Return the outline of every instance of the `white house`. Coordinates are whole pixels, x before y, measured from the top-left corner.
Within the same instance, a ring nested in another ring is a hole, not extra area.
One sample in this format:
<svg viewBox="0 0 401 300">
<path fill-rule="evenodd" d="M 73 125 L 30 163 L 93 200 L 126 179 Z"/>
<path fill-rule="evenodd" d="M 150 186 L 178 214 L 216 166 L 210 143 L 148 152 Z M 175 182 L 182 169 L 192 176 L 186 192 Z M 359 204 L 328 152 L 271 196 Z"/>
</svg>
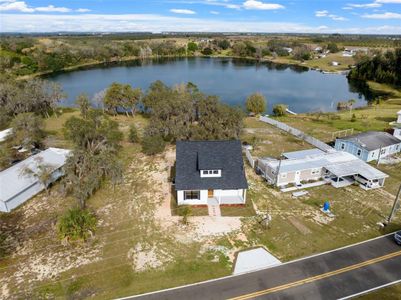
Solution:
<svg viewBox="0 0 401 300">
<path fill-rule="evenodd" d="M 176 144 L 176 164 L 175 185 L 178 205 L 206 205 L 209 203 L 217 203 L 221 205 L 227 205 L 244 204 L 246 200 L 246 190 L 248 186 L 245 175 L 242 154 L 242 149 L 240 141 L 236 140 L 228 141 L 178 141 Z"/>
<path fill-rule="evenodd" d="M 352 155 L 348 153 L 336 151 L 325 152 L 318 149 L 311 149 L 307 150 L 298 151 L 282 154 L 286 159 L 281 160 L 269 158 L 258 159 L 257 167 L 265 179 L 270 183 L 280 187 L 285 187 L 289 185 L 301 185 L 318 181 L 323 180 L 337 188 L 349 185 L 355 182 L 359 183 L 362 188 L 367 189 L 375 188 L 383 186 L 387 175 Z"/>
<path fill-rule="evenodd" d="M 50 148 L 30 157 L 1 172 L 0 173 L 0 211 L 5 212 L 9 212 L 43 190 L 45 188 L 43 184 L 42 185 L 34 174 L 26 174 L 25 169 L 29 168 L 33 173 L 38 172 L 38 166 L 41 164 L 50 166 L 53 171 L 52 176 L 52 182 L 56 180 L 63 175 L 62 167 L 63 167 L 70 151 L 65 149 L 54 148 Z"/>
<path fill-rule="evenodd" d="M 337 138 L 335 142 L 335 149 L 339 151 L 344 151 L 350 153 L 354 155 L 360 159 L 367 162 L 378 159 L 401 152 L 401 140 L 390 134 L 386 132 L 372 131 L 368 131 L 357 134 L 341 138 Z"/>
<path fill-rule="evenodd" d="M 397 112 L 398 117 L 397 120 L 397 121 L 392 122 L 389 124 L 393 127 L 394 131 L 393 135 L 397 138 L 401 140 L 401 110 Z"/>
</svg>

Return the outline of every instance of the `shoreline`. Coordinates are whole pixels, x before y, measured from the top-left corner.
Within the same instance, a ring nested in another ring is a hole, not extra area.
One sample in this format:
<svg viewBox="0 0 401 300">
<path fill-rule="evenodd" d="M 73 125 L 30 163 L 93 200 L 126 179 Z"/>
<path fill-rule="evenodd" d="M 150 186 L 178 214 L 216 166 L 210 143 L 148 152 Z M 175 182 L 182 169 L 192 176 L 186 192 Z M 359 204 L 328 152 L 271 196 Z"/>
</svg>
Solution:
<svg viewBox="0 0 401 300">
<path fill-rule="evenodd" d="M 71 72 L 79 70 L 81 68 L 89 67 L 90 68 L 96 68 L 96 66 L 140 60 L 152 59 L 177 58 L 225 58 L 238 59 L 249 60 L 260 63 L 271 63 L 283 65 L 304 67 L 309 70 L 321 72 L 324 74 L 346 75 L 350 69 L 335 71 L 320 69 L 307 66 L 301 62 L 291 61 L 286 62 L 284 61 L 277 61 L 273 59 L 269 58 L 262 58 L 260 59 L 252 57 L 244 57 L 225 55 L 212 55 L 208 56 L 202 55 L 194 55 L 178 56 L 174 55 L 168 56 L 152 56 L 144 58 L 139 57 L 135 56 L 130 56 L 112 60 L 108 61 L 96 61 L 88 62 L 72 66 L 66 67 L 56 71 L 54 70 L 42 71 L 27 75 L 24 75 L 16 77 L 17 80 L 23 80 L 32 79 L 38 77 Z"/>
</svg>

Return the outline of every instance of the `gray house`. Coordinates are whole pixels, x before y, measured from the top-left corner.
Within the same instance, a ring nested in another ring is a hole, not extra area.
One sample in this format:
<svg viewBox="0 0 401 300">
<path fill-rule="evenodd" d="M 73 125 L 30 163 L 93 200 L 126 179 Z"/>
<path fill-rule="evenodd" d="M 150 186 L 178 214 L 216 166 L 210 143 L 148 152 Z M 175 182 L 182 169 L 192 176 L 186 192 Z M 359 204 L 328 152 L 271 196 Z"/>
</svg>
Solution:
<svg viewBox="0 0 401 300">
<path fill-rule="evenodd" d="M 30 157 L 19 163 L 1 172 L 0 173 L 0 211 L 5 212 L 9 212 L 40 192 L 45 188 L 43 184 L 42 185 L 34 174 L 38 172 L 40 164 L 47 165 L 53 170 L 51 181 L 55 181 L 64 174 L 62 168 L 63 167 L 70 151 L 65 149 L 54 148 L 50 148 Z M 30 169 L 33 174 L 24 174 L 24 169 Z"/>
<path fill-rule="evenodd" d="M 312 186 L 319 184 L 330 184 L 336 188 L 344 187 L 355 183 L 359 183 L 360 187 L 367 190 L 382 187 L 388 175 L 378 170 L 347 152 L 332 151 L 328 152 L 324 152 L 318 149 L 309 149 L 306 150 L 284 153 L 285 159 L 263 158 L 258 159 L 257 164 L 257 168 L 265 179 L 271 184 L 284 188 L 296 185 L 300 188 Z"/>
<path fill-rule="evenodd" d="M 353 135 L 342 138 L 337 138 L 335 144 L 335 149 L 339 151 L 344 151 L 352 154 L 362 160 L 367 162 L 381 158 L 401 152 L 401 140 L 391 134 L 384 132 L 372 131 L 368 131 Z"/>
<path fill-rule="evenodd" d="M 244 204 L 246 200 L 246 190 L 248 186 L 245 175 L 242 154 L 242 149 L 240 141 L 236 140 L 228 141 L 178 141 L 176 144 L 176 166 L 175 187 L 177 194 L 177 201 L 178 205 L 206 205 L 211 202 L 221 204 L 231 205 L 236 204 Z"/>
</svg>

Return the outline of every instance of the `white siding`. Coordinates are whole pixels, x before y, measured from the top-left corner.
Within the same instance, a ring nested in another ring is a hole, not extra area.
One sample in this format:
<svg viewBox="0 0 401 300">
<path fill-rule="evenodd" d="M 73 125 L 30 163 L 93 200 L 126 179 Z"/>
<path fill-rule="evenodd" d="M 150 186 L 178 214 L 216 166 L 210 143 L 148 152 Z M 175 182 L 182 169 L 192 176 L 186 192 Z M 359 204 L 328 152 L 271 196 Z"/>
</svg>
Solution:
<svg viewBox="0 0 401 300">
<path fill-rule="evenodd" d="M 401 129 L 396 128 L 395 130 L 394 128 L 394 134 L 393 135 L 399 139 L 401 139 Z"/>
<path fill-rule="evenodd" d="M 5 202 L 4 201 L 6 209 L 5 212 L 9 212 L 13 209 L 24 203 L 26 201 L 37 194 L 43 190 L 44 190 L 44 186 L 42 185 L 38 182 L 37 182 L 30 187 L 16 195 L 12 198 Z"/>
<path fill-rule="evenodd" d="M 200 199 L 198 199 L 184 200 L 184 191 L 180 190 L 178 191 L 177 192 L 177 204 L 180 205 L 207 205 L 208 191 L 206 190 L 201 190 L 200 193 Z"/>
<path fill-rule="evenodd" d="M 383 158 L 387 156 L 395 154 L 401 151 L 401 143 L 399 144 L 397 144 L 382 148 L 382 154 L 380 154 L 380 158 Z M 378 148 L 377 150 L 371 151 L 369 152 L 368 157 L 366 161 L 369 162 L 373 160 L 377 160 L 379 158 L 379 154 L 380 150 Z"/>
<path fill-rule="evenodd" d="M 194 199 L 188 200 L 184 200 L 184 191 L 179 190 L 181 191 L 177 191 L 177 204 L 180 205 L 207 205 L 208 201 L 208 190 L 201 190 L 200 193 L 200 199 L 196 200 Z M 213 195 L 214 198 L 218 200 L 223 197 L 236 197 L 235 202 L 234 200 L 233 204 L 238 204 L 238 197 L 240 197 L 244 199 L 243 203 L 245 203 L 245 194 L 243 189 L 237 189 L 233 190 L 214 190 Z M 231 204 L 226 201 L 223 202 L 226 204 Z"/>
</svg>

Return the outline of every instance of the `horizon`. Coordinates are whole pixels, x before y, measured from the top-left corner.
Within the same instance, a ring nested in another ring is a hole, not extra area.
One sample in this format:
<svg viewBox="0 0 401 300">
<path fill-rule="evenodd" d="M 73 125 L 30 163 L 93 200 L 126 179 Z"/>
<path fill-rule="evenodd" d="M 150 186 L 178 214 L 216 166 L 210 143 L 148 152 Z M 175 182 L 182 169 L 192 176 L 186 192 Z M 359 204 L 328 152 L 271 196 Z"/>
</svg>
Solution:
<svg viewBox="0 0 401 300">
<path fill-rule="evenodd" d="M 55 33 L 59 32 L 104 33 L 144 32 L 160 33 L 165 32 L 240 33 L 271 34 L 346 34 L 401 35 L 401 0 L 370 0 L 365 1 L 341 0 L 332 0 L 323 2 L 315 0 L 308 1 L 290 0 L 267 1 L 251 0 L 141 0 L 128 2 L 123 0 L 110 1 L 104 0 L 71 2 L 64 0 L 0 0 L 0 33 Z"/>
</svg>

